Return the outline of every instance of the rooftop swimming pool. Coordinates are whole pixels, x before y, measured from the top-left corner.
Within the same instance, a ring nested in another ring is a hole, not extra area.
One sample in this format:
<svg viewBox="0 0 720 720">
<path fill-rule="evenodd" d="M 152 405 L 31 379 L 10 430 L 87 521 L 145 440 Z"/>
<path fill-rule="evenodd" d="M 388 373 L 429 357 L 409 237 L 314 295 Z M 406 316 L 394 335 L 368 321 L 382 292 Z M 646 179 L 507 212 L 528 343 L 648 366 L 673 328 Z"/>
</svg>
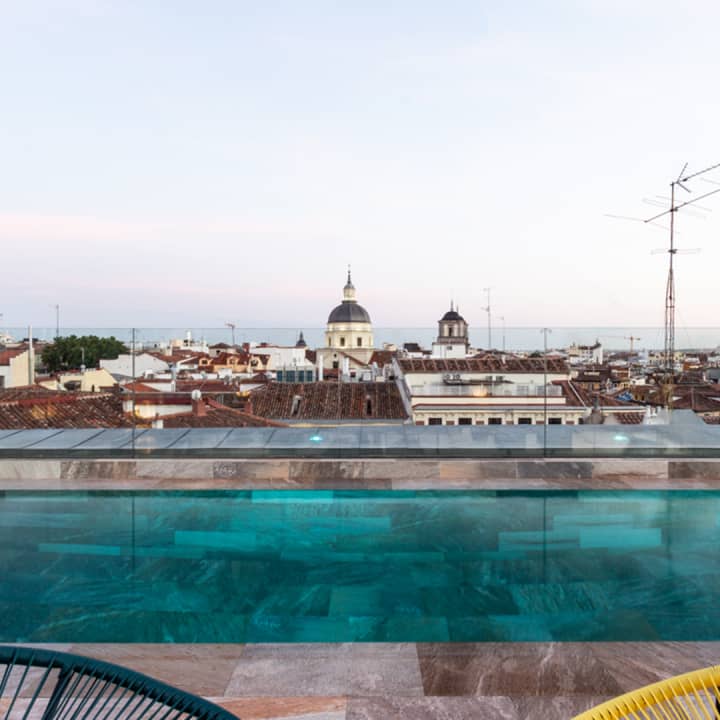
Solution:
<svg viewBox="0 0 720 720">
<path fill-rule="evenodd" d="M 710 491 L 279 491 L 127 492 L 0 492 L 0 642 L 200 642 L 720 640 L 720 492 Z"/>
</svg>

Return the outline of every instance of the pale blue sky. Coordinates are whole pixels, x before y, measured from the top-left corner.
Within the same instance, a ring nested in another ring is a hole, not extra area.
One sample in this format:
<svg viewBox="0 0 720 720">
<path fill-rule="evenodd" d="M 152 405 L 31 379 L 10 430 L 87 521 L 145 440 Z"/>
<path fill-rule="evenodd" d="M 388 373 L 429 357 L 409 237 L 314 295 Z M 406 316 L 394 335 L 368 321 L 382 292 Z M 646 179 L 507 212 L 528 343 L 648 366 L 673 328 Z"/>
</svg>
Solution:
<svg viewBox="0 0 720 720">
<path fill-rule="evenodd" d="M 645 217 L 656 209 L 642 200 L 662 193 L 686 160 L 693 170 L 720 161 L 717 33 L 720 5 L 714 2 L 563 0 L 552 2 L 288 1 L 0 0 L 0 236 L 4 325 L 53 325 L 52 303 L 62 304 L 64 325 L 188 325 L 321 326 L 341 294 L 346 263 L 352 262 L 359 297 L 378 326 L 432 326 L 454 296 L 472 327 L 485 326 L 483 287 L 492 286 L 495 309 L 511 325 L 662 325 L 666 258 L 649 252 L 666 244 L 666 232 L 636 223 L 609 220 L 604 213 Z M 715 311 L 720 247 L 720 194 L 705 219 L 681 217 L 679 243 L 704 250 L 678 260 L 678 325 L 720 325 Z M 713 187 L 697 182 L 697 195 Z"/>
</svg>

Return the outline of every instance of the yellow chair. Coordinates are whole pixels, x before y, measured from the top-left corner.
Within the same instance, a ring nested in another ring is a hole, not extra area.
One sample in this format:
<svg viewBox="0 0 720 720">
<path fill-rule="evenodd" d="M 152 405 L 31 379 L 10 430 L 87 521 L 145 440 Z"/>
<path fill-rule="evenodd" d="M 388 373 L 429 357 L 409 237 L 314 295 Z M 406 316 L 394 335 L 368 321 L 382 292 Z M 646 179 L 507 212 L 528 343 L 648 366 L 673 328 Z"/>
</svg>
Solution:
<svg viewBox="0 0 720 720">
<path fill-rule="evenodd" d="M 680 675 L 639 689 L 606 702 L 577 716 L 572 720 L 720 720 L 720 665 Z"/>
</svg>

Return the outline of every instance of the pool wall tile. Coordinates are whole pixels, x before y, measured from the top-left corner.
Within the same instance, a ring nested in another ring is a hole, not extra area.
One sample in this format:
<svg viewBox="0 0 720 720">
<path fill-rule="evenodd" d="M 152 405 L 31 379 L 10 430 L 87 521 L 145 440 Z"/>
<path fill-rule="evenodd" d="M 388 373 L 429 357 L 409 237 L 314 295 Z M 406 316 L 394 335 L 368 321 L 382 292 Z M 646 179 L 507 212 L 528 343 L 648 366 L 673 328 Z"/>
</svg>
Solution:
<svg viewBox="0 0 720 720">
<path fill-rule="evenodd" d="M 502 460 L 368 459 L 327 460 L 247 459 L 227 460 L 195 458 L 181 462 L 176 459 L 141 458 L 124 460 L 113 459 L 69 460 L 9 459 L 0 461 L 0 490 L 27 489 L 65 490 L 76 489 L 213 489 L 297 489 L 306 488 L 423 490 L 428 489 L 608 489 L 720 489 L 720 461 L 677 461 L 638 459 L 554 460 Z"/>
<path fill-rule="evenodd" d="M 516 479 L 518 475 L 517 462 L 513 460 L 501 461 L 462 461 L 444 460 L 439 462 L 439 476 L 441 480 L 500 480 Z"/>
<path fill-rule="evenodd" d="M 137 476 L 138 471 L 137 462 L 130 460 L 89 460 L 61 461 L 60 480 L 100 480 L 105 479 L 126 480 Z"/>
<path fill-rule="evenodd" d="M 666 480 L 668 476 L 668 460 L 658 460 L 636 459 L 630 460 L 615 459 L 611 460 L 597 460 L 592 462 L 592 479 L 620 480 L 624 486 L 635 480 L 651 479 L 656 480 Z"/>
<path fill-rule="evenodd" d="M 704 479 L 720 480 L 720 462 L 714 461 L 669 461 L 668 476 L 672 479 L 693 479 L 697 478 Z"/>
<path fill-rule="evenodd" d="M 279 482 L 288 481 L 290 460 L 245 461 L 239 460 L 237 461 L 218 461 L 212 462 L 212 477 L 216 479 L 247 481 L 262 481 Z"/>
<path fill-rule="evenodd" d="M 145 460 L 136 464 L 136 473 L 138 478 L 160 478 L 165 479 L 169 478 L 188 479 L 213 480 L 213 465 L 204 460 L 186 460 Z"/>
<path fill-rule="evenodd" d="M 531 478 L 546 479 L 576 479 L 589 480 L 592 476 L 592 462 L 587 461 L 583 462 L 557 461 L 550 460 L 546 461 L 517 461 L 517 477 L 520 479 Z"/>
<path fill-rule="evenodd" d="M 13 481 L 20 480 L 24 481 L 45 480 L 58 480 L 61 476 L 61 461 L 57 460 L 9 460 L 5 461 L 0 461 L 0 481 L 8 480 Z"/>
</svg>

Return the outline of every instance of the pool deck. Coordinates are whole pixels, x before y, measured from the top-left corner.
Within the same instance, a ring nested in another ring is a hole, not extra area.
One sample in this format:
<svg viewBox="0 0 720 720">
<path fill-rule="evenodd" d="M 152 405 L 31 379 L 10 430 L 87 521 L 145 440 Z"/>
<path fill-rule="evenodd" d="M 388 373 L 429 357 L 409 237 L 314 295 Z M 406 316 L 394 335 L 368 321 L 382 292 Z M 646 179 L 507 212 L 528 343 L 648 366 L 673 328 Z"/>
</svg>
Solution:
<svg viewBox="0 0 720 720">
<path fill-rule="evenodd" d="M 107 660 L 145 673 L 218 702 L 244 720 L 495 720 L 566 720 L 603 700 L 667 677 L 720 662 L 720 642 L 687 643 L 655 642 L 599 643 L 440 643 L 114 645 L 102 644 L 45 646 Z M 537 460 L 251 460 L 101 459 L 97 460 L 0 460 L 0 490 L 261 489 L 528 489 L 720 489 L 720 460 L 621 459 Z"/>
<path fill-rule="evenodd" d="M 447 644 L 443 643 L 224 645 L 43 645 L 124 665 L 219 703 L 244 720 L 520 720 L 564 720 L 611 697 L 670 676 L 720 662 L 720 643 L 487 643 Z"/>
</svg>

